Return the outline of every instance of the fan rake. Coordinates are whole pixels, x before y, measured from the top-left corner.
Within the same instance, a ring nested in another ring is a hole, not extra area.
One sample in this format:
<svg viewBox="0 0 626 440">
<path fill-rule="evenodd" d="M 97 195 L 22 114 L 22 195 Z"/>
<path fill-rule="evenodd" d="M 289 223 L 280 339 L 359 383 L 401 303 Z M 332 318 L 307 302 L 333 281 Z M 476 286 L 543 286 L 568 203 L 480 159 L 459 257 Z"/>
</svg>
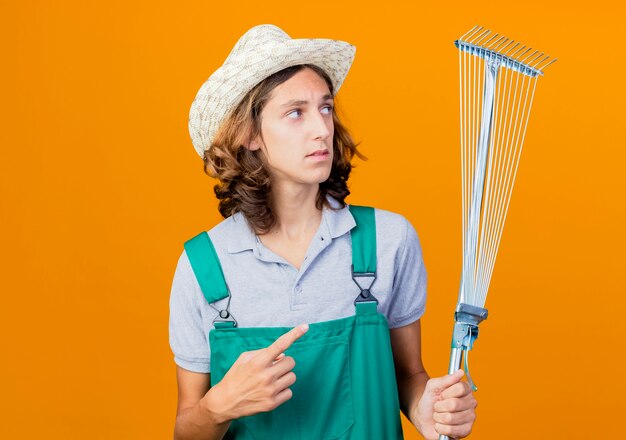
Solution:
<svg viewBox="0 0 626 440">
<path fill-rule="evenodd" d="M 469 385 L 477 390 L 469 373 L 468 355 L 478 335 L 478 326 L 489 314 L 484 307 L 521 154 L 538 78 L 544 74 L 544 69 L 557 60 L 548 55 L 481 27 L 477 26 L 455 41 L 459 54 L 461 175 L 462 179 L 462 219 L 463 265 L 458 300 L 454 316 L 455 320 L 448 373 L 452 373 L 460 368 L 463 361 Z M 449 439 L 442 435 L 439 440 Z"/>
</svg>

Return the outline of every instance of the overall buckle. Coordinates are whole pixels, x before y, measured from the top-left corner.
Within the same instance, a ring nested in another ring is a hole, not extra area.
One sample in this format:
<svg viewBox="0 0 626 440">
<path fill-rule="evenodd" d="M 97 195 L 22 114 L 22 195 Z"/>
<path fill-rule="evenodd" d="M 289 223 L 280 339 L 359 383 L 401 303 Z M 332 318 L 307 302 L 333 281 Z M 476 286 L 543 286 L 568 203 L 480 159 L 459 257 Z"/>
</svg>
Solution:
<svg viewBox="0 0 626 440">
<path fill-rule="evenodd" d="M 354 301 L 355 305 L 362 302 L 374 302 L 378 305 L 378 300 L 371 292 L 371 288 L 375 281 L 377 277 L 375 272 L 368 272 L 354 273 L 354 265 L 351 265 L 352 278 L 355 283 L 359 288 L 360 292 Z M 356 278 L 368 278 L 372 279 L 370 283 L 365 287 L 358 282 Z"/>
<path fill-rule="evenodd" d="M 228 291 L 228 301 L 224 309 L 220 310 L 211 303 L 209 305 L 218 312 L 218 316 L 213 320 L 213 324 L 215 328 L 222 327 L 229 327 L 228 323 L 231 324 L 233 328 L 238 326 L 237 322 L 229 310 L 230 306 L 231 296 L 230 291 Z"/>
</svg>

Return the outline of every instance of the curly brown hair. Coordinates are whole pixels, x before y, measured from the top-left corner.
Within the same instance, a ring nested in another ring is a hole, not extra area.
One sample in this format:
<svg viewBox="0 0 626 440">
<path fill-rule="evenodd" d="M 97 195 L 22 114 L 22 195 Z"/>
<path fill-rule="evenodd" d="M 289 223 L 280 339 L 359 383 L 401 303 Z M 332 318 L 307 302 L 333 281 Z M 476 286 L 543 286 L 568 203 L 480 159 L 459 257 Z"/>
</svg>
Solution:
<svg viewBox="0 0 626 440">
<path fill-rule="evenodd" d="M 332 82 L 324 70 L 317 66 L 308 64 L 302 64 L 289 67 L 269 76 L 250 90 L 234 110 L 222 123 L 212 143 L 203 156 L 205 173 L 220 181 L 213 188 L 219 201 L 219 210 L 224 219 L 239 211 L 243 213 L 256 234 L 264 234 L 270 231 L 276 220 L 270 203 L 271 189 L 270 176 L 262 159 L 260 150 L 252 151 L 246 147 L 250 141 L 261 134 L 261 112 L 270 98 L 273 89 L 290 78 L 297 72 L 305 68 L 310 68 L 326 81 L 331 93 L 334 97 Z M 325 206 L 332 209 L 326 198 L 327 194 L 336 199 L 342 208 L 346 206 L 344 199 L 350 194 L 347 183 L 352 167 L 351 161 L 355 155 L 364 160 L 367 159 L 359 151 L 349 132 L 337 116 L 336 103 L 333 112 L 334 131 L 333 142 L 334 157 L 329 178 L 320 184 L 316 204 L 318 210 Z"/>
</svg>

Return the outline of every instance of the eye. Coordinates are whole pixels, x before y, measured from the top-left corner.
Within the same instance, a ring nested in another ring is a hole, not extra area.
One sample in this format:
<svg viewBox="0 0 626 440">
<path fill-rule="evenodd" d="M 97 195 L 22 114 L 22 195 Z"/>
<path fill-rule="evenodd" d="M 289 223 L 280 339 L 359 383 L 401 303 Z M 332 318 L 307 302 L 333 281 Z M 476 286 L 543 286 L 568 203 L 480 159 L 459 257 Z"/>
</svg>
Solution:
<svg viewBox="0 0 626 440">
<path fill-rule="evenodd" d="M 329 106 L 326 106 L 322 109 L 326 109 L 329 111 L 325 114 L 332 114 L 333 110 L 334 107 L 331 105 L 327 105 Z"/>
<path fill-rule="evenodd" d="M 300 109 L 295 109 L 291 111 L 287 114 L 287 118 L 288 117 L 292 119 L 297 119 L 297 117 L 294 117 L 290 116 L 297 113 L 300 114 L 302 113 Z"/>
</svg>

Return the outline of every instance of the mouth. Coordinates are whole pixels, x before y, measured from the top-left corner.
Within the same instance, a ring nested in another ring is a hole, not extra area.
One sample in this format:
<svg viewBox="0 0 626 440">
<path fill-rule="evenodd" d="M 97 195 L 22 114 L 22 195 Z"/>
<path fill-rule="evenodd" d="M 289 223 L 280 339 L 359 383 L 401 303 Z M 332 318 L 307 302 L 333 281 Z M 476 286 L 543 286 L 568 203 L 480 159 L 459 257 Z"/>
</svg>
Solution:
<svg viewBox="0 0 626 440">
<path fill-rule="evenodd" d="M 327 149 L 319 149 L 321 150 L 316 150 L 316 151 L 306 156 L 307 157 L 317 157 L 321 158 L 326 157 L 329 155 L 329 150 Z"/>
</svg>

